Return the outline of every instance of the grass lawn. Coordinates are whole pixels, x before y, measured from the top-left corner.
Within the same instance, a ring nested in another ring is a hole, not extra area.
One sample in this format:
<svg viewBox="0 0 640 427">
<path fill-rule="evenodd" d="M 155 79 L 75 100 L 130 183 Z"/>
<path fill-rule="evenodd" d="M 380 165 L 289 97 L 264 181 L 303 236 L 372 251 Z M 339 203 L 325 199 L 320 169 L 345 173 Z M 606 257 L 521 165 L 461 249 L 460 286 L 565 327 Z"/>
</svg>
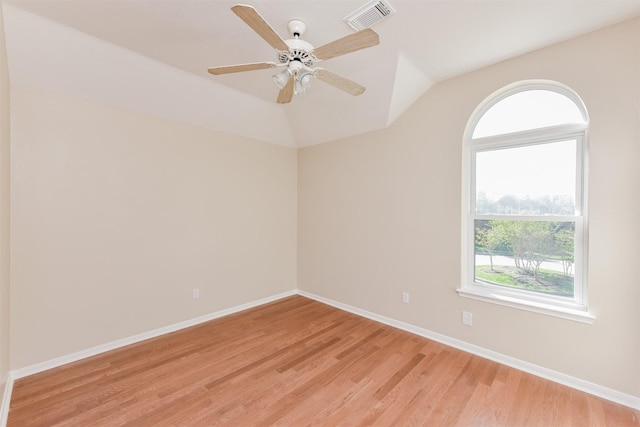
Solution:
<svg viewBox="0 0 640 427">
<path fill-rule="evenodd" d="M 519 268 L 507 266 L 495 266 L 493 271 L 489 265 L 476 266 L 475 275 L 476 279 L 491 283 L 550 294 L 561 296 L 573 297 L 573 292 L 574 280 L 573 276 L 566 276 L 559 272 L 550 270 L 539 270 L 539 280 L 534 279 L 533 274 Z"/>
</svg>

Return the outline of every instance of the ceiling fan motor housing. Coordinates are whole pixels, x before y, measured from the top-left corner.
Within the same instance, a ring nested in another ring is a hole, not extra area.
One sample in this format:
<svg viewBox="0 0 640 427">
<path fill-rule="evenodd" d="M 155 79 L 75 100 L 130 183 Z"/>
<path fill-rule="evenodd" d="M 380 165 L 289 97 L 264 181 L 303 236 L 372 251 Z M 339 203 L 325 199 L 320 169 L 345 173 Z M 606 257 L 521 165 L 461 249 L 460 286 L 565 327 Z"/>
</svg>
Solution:
<svg viewBox="0 0 640 427">
<path fill-rule="evenodd" d="M 310 52 L 313 50 L 313 46 L 309 43 L 303 40 L 295 38 L 297 39 L 293 39 L 285 40 L 285 42 L 289 48 L 289 51 L 281 51 L 278 56 L 279 63 L 285 64 L 294 61 L 298 61 L 302 63 L 306 66 L 312 66 L 315 59 Z"/>
</svg>

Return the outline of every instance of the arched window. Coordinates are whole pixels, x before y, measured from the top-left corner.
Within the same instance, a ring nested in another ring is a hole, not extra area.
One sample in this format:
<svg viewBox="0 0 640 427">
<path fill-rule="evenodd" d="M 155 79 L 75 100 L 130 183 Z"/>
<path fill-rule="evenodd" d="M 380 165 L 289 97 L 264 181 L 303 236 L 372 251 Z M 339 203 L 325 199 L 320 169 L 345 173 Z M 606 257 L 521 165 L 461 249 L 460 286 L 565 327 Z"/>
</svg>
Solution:
<svg viewBox="0 0 640 427">
<path fill-rule="evenodd" d="M 465 135 L 463 222 L 463 283 L 458 291 L 460 295 L 582 321 L 592 321 L 593 317 L 588 314 L 586 279 L 586 156 L 588 121 L 586 109 L 577 94 L 565 86 L 549 81 L 526 81 L 508 86 L 488 97 L 471 116 Z"/>
</svg>

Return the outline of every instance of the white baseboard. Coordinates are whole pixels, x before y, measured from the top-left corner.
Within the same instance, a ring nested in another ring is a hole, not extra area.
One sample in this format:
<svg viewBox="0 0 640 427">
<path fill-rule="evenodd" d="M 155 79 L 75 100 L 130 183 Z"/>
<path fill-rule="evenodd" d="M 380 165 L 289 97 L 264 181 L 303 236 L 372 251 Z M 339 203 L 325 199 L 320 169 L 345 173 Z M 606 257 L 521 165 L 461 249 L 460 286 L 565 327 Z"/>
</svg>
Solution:
<svg viewBox="0 0 640 427">
<path fill-rule="evenodd" d="M 6 426 L 7 422 L 10 405 L 11 396 L 13 388 L 14 378 L 10 375 L 8 375 L 5 383 L 5 387 L 0 404 L 0 426 Z"/>
<path fill-rule="evenodd" d="M 18 379 L 24 377 L 80 360 L 129 345 L 170 333 L 231 314 L 278 300 L 289 296 L 296 295 L 296 290 L 289 291 L 222 310 L 192 319 L 142 333 L 77 352 L 11 371 L 9 376 L 14 379 Z"/>
<path fill-rule="evenodd" d="M 409 324 L 320 296 L 298 289 L 298 294 L 354 314 L 403 330 L 464 351 L 511 367 L 537 376 L 623 405 L 640 410 L 640 398 L 558 372 L 524 361 L 475 345 Z"/>
</svg>

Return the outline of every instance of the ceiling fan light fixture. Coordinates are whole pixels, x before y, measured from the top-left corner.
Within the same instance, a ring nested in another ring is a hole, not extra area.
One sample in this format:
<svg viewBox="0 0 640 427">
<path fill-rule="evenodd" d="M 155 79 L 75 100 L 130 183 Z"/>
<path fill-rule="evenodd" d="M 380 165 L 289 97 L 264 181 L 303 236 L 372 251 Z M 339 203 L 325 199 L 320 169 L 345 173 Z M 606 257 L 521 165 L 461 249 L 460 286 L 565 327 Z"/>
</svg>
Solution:
<svg viewBox="0 0 640 427">
<path fill-rule="evenodd" d="M 314 71 L 308 68 L 304 67 L 297 70 L 296 75 L 295 87 L 294 88 L 295 94 L 301 94 L 305 93 L 307 89 L 311 87 L 313 81 L 314 75 Z"/>
<path fill-rule="evenodd" d="M 276 87 L 281 90 L 285 87 L 292 75 L 291 71 L 287 68 L 273 75 L 273 81 Z"/>
<path fill-rule="evenodd" d="M 314 73 L 312 70 L 308 69 L 303 69 L 299 71 L 298 72 L 298 79 L 300 83 L 305 89 L 311 87 L 313 76 L 314 78 Z"/>
</svg>

